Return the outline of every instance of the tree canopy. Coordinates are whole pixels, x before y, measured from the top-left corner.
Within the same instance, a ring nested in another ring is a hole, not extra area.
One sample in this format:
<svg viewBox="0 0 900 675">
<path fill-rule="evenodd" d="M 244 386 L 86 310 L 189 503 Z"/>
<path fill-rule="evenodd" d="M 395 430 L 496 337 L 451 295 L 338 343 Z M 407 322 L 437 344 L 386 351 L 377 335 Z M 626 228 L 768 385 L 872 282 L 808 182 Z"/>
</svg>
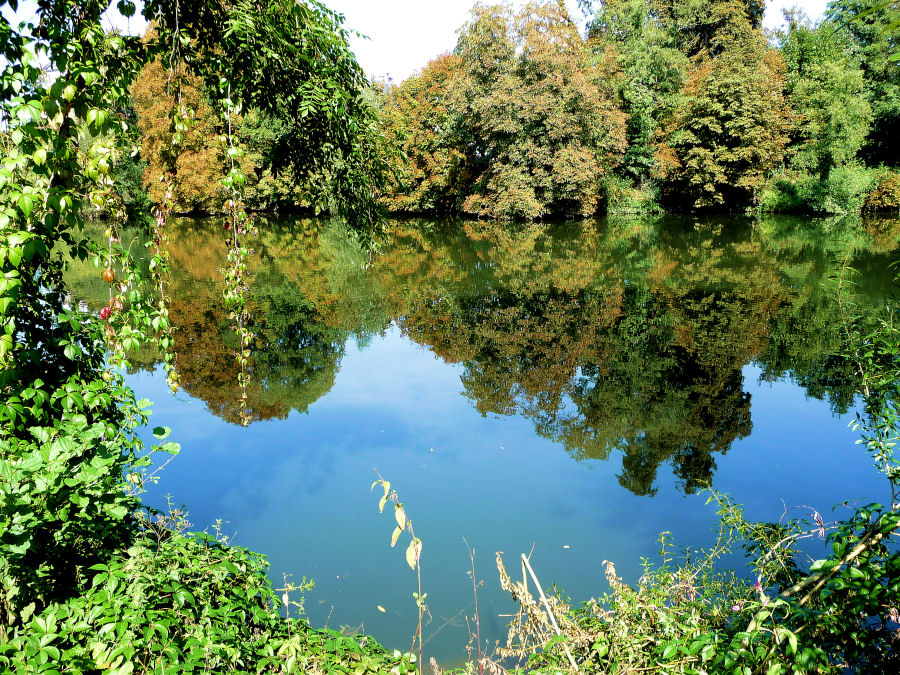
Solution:
<svg viewBox="0 0 900 675">
<path fill-rule="evenodd" d="M 381 118 L 386 137 L 404 153 L 391 160 L 396 173 L 382 202 L 393 211 L 470 213 L 481 217 L 525 220 L 608 211 L 687 210 L 848 212 L 883 209 L 900 200 L 896 193 L 895 87 L 898 68 L 891 29 L 896 3 L 834 0 L 821 24 L 814 26 L 794 12 L 787 28 L 772 39 L 762 29 L 763 2 L 759 0 L 611 0 L 579 3 L 591 15 L 583 37 L 559 1 L 528 3 L 519 13 L 504 5 L 476 5 L 452 54 L 441 57 L 385 95 Z"/>
</svg>

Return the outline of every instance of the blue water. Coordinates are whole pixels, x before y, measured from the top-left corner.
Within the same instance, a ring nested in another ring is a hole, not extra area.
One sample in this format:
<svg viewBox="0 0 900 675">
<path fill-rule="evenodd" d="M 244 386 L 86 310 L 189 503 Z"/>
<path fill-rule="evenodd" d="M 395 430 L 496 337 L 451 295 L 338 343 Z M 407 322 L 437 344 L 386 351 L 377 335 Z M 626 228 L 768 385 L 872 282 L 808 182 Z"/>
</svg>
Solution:
<svg viewBox="0 0 900 675">
<path fill-rule="evenodd" d="M 716 520 L 706 494 L 684 495 L 664 466 L 653 498 L 635 496 L 616 482 L 620 460 L 574 462 L 555 442 L 535 436 L 531 422 L 518 416 L 482 416 L 461 395 L 461 366 L 448 364 L 391 328 L 365 348 L 349 345 L 332 391 L 310 407 L 308 413 L 240 428 L 210 415 L 203 402 L 185 395 L 170 397 L 159 373 L 128 378 L 138 394 L 156 401 L 153 423 L 166 423 L 185 449 L 165 470 L 149 501 L 161 505 L 167 492 L 190 510 L 190 520 L 201 530 L 219 518 L 236 543 L 270 556 L 272 578 L 279 586 L 284 574 L 313 577 L 317 587 L 306 595 L 306 611 L 313 625 L 347 626 L 371 634 L 390 647 L 407 648 L 416 622 L 415 575 L 405 564 L 402 550 L 388 547 L 394 518 L 377 510 L 378 493 L 370 493 L 375 468 L 395 486 L 423 544 L 422 579 L 433 621 L 426 627 L 427 652 L 443 663 L 464 658 L 468 635 L 464 616 L 472 616 L 473 593 L 466 542 L 475 550 L 482 637 L 491 643 L 505 636 L 505 620 L 498 615 L 512 612 L 512 603 L 499 588 L 493 553 L 503 551 L 512 571 L 519 553 L 534 550 L 532 564 L 545 585 L 556 582 L 575 600 L 605 592 L 601 561 L 612 560 L 626 580 L 637 578 L 641 556 L 653 556 L 659 531 L 670 530 L 679 544 L 710 544 Z M 749 364 L 743 371 L 745 390 L 751 393 L 753 433 L 716 458 L 715 486 L 746 506 L 747 517 L 778 520 L 786 506 L 808 505 L 827 515 L 838 500 L 878 497 L 883 486 L 847 426 L 852 415 L 834 416 L 825 402 L 812 399 L 791 382 L 759 383 L 759 368 Z"/>
<path fill-rule="evenodd" d="M 705 484 L 730 495 L 753 521 L 810 516 L 815 509 L 828 521 L 840 501 L 887 501 L 887 488 L 848 426 L 860 404 L 855 368 L 846 358 L 834 281 L 844 259 L 859 271 L 844 291 L 853 312 L 871 317 L 900 298 L 890 265 L 899 256 L 882 223 L 874 239 L 860 222 L 667 218 L 498 229 L 490 223 L 397 222 L 373 262 L 338 225 L 313 221 L 263 222 L 254 244 L 251 314 L 255 339 L 249 398 L 255 422 L 239 427 L 234 340 L 221 304 L 221 224 L 187 219 L 170 232 L 173 254 L 170 303 L 183 390 L 171 396 L 154 353 L 134 354 L 130 386 L 155 403 L 151 425 L 169 426 L 182 449 L 145 496 L 151 506 L 184 505 L 196 530 L 211 530 L 217 521 L 234 543 L 268 555 L 275 587 L 312 577 L 317 586 L 305 594 L 305 613 L 313 624 L 373 635 L 388 648 L 409 649 L 416 622 L 416 574 L 405 564 L 406 533 L 392 550 L 393 515 L 378 513 L 377 471 L 394 486 L 422 544 L 421 573 L 431 617 L 425 628 L 425 654 L 447 667 L 464 661 L 475 604 L 468 551 L 474 548 L 481 635 L 490 646 L 505 639 L 505 624 L 515 605 L 499 588 L 494 554 L 501 550 L 513 577 L 520 554 L 532 552 L 532 564 L 545 588 L 555 583 L 577 603 L 607 591 L 602 561 L 610 559 L 628 584 L 640 577 L 642 557 L 656 558 L 660 531 L 671 532 L 676 545 L 693 549 L 714 543 L 717 521 Z M 94 268 L 73 263 L 69 281 L 76 294 L 99 307 L 107 300 Z M 815 557 L 824 542 L 808 541 L 804 548 Z"/>
</svg>

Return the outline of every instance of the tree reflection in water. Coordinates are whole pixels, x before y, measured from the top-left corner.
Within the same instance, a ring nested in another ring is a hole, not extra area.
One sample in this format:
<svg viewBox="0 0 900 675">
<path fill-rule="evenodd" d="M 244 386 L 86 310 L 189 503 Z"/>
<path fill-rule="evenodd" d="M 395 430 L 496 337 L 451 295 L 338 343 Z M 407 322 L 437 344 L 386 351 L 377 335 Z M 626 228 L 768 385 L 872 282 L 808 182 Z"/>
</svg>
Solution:
<svg viewBox="0 0 900 675">
<path fill-rule="evenodd" d="M 397 221 L 374 263 L 339 223 L 299 219 L 261 222 L 253 272 L 251 314 L 255 335 L 248 403 L 254 421 L 285 417 L 292 411 L 303 412 L 332 388 L 350 336 L 363 345 L 395 322 L 408 339 L 427 347 L 446 362 L 461 364 L 464 394 L 482 415 L 518 415 L 532 420 L 538 434 L 560 443 L 575 459 L 608 460 L 613 453 L 621 454 L 620 483 L 637 495 L 652 495 L 660 465 L 668 462 L 686 494 L 712 482 L 717 456 L 752 431 L 751 400 L 744 388 L 743 367 L 756 362 L 766 380 L 791 377 L 815 398 L 827 398 L 838 413 L 853 405 L 854 371 L 843 358 L 834 277 L 846 259 L 862 270 L 861 283 L 850 287 L 848 301 L 863 314 L 898 296 L 887 265 L 896 256 L 897 224 L 889 222 L 710 219 L 699 221 L 665 218 L 508 227 L 476 222 Z M 170 235 L 173 255 L 171 317 L 176 328 L 177 363 L 185 391 L 207 403 L 211 412 L 230 422 L 239 422 L 236 345 L 222 306 L 219 269 L 224 263 L 225 245 L 211 246 L 218 221 L 184 219 Z M 75 264 L 70 271 L 76 289 L 87 299 L 103 305 L 93 269 Z M 141 352 L 132 360 L 135 368 L 155 368 L 157 356 Z"/>
</svg>

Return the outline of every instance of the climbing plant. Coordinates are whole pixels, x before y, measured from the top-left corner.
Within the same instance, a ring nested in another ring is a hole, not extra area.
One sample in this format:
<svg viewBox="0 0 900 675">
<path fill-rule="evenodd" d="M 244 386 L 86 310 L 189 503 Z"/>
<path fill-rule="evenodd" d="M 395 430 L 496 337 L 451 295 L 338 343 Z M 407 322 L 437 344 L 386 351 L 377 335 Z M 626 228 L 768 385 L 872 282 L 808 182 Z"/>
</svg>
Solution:
<svg viewBox="0 0 900 675">
<path fill-rule="evenodd" d="M 143 508 L 139 496 L 146 481 L 155 479 L 151 454 L 179 450 L 162 427 L 153 430 L 160 442 L 147 449 L 138 436 L 149 416 L 149 401 L 137 401 L 121 375 L 131 353 L 149 341 L 171 354 L 168 305 L 166 224 L 172 214 L 179 183 L 178 171 L 166 172 L 161 200 L 148 220 L 149 268 L 137 263 L 138 244 L 124 235 L 127 211 L 113 188 L 114 169 L 130 151 L 128 120 L 117 113 L 128 106 L 129 86 L 144 65 L 159 56 L 169 71 L 175 104 L 170 112 L 169 155 L 175 159 L 193 112 L 178 95 L 180 77 L 197 73 L 228 115 L 251 100 L 258 106 L 295 106 L 300 120 L 278 152 L 280 164 L 297 175 L 320 177 L 313 203 L 345 214 L 358 229 L 368 233 L 377 215 L 364 199 L 381 181 L 361 72 L 349 50 L 340 17 L 316 2 L 258 1 L 145 2 L 143 12 L 158 28 L 150 42 L 104 30 L 102 18 L 112 4 L 107 0 L 38 0 L 32 19 L 15 26 L 9 17 L 20 5 L 16 0 L 0 0 L 0 143 L 4 148 L 0 167 L 0 670 L 41 673 L 64 664 L 70 672 L 276 669 L 282 671 L 354 669 L 358 672 L 385 672 L 397 663 L 375 645 L 279 618 L 279 599 L 267 582 L 265 558 L 231 546 L 221 537 L 188 535 L 183 514 L 160 514 Z M 109 290 L 108 304 L 95 314 L 71 296 L 63 277 L 69 259 L 93 260 Z M 234 234 L 245 229 L 238 173 L 223 176 Z M 83 222 L 86 205 L 110 215 L 101 241 L 94 240 Z M 136 13 L 135 2 L 120 0 L 114 4 L 125 17 Z M 240 242 L 233 236 L 238 256 L 227 268 L 241 277 Z M 169 359 L 170 385 L 177 387 L 177 357 Z M 223 117 L 224 155 L 234 152 Z M 277 78 L 277 88 L 259 70 Z"/>
</svg>

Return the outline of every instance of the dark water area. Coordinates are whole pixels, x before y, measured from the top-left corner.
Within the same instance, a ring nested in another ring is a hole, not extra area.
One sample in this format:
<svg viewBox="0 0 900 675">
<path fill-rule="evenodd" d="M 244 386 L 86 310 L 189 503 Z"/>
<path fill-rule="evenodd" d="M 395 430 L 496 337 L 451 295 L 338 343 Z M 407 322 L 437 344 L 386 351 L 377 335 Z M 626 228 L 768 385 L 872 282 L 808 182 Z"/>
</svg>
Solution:
<svg viewBox="0 0 900 675">
<path fill-rule="evenodd" d="M 155 401 L 152 424 L 169 426 L 183 448 L 145 498 L 151 505 L 184 504 L 197 530 L 219 521 L 235 543 L 269 555 L 275 587 L 310 576 L 317 586 L 306 594 L 305 609 L 312 623 L 366 632 L 391 648 L 408 649 L 416 621 L 416 576 L 404 561 L 405 538 L 395 550 L 388 545 L 395 519 L 377 508 L 379 493 L 369 491 L 377 469 L 397 490 L 423 544 L 421 568 L 431 619 L 425 629 L 426 653 L 446 666 L 465 659 L 474 601 L 468 549 L 475 548 L 482 638 L 502 641 L 513 602 L 499 590 L 494 553 L 502 550 L 512 570 L 520 553 L 533 550 L 532 565 L 546 587 L 555 582 L 576 601 L 606 592 L 602 561 L 611 560 L 628 583 L 640 576 L 642 556 L 654 559 L 660 531 L 670 531 L 679 546 L 710 545 L 717 520 L 705 486 L 731 494 L 751 519 L 774 520 L 816 509 L 828 518 L 839 501 L 883 501 L 887 489 L 848 427 L 857 410 L 857 375 L 843 353 L 842 312 L 873 313 L 900 298 L 894 279 L 900 221 L 763 218 L 682 219 L 666 217 L 504 228 L 485 222 L 394 221 L 370 266 L 367 255 L 337 223 L 311 220 L 261 221 L 254 246 L 251 321 L 255 336 L 249 396 L 253 424 L 240 428 L 234 339 L 221 301 L 222 227 L 216 220 L 183 220 L 172 232 L 171 311 L 183 391 L 170 396 L 156 354 L 141 351 L 127 380 L 140 396 Z M 106 302 L 96 269 L 74 267 L 70 282 L 89 304 Z"/>
</svg>

